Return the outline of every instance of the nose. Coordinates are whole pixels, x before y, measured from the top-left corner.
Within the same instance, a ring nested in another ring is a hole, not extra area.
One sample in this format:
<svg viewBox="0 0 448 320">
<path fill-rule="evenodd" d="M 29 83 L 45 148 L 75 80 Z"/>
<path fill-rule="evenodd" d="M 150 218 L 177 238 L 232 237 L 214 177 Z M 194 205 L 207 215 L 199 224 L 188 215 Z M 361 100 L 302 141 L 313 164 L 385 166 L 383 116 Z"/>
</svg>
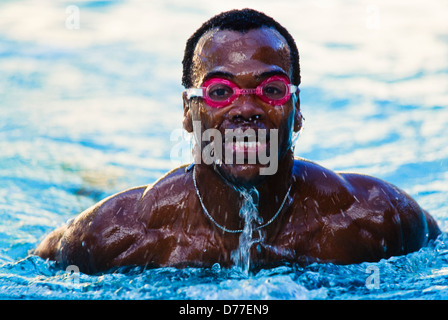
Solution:
<svg viewBox="0 0 448 320">
<path fill-rule="evenodd" d="M 229 116 L 231 120 L 235 123 L 250 122 L 250 123 L 264 119 L 265 113 L 263 109 L 260 105 L 260 102 L 256 101 L 256 98 L 251 95 L 240 96 L 240 97 L 234 101 L 234 105 L 229 112 Z"/>
</svg>

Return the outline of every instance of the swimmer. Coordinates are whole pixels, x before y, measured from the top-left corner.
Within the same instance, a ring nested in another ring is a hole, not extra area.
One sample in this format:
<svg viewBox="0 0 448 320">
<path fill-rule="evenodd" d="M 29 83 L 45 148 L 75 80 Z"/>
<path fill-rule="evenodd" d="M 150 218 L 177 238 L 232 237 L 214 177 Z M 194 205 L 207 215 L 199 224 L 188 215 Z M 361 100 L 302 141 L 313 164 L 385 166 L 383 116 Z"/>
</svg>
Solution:
<svg viewBox="0 0 448 320">
<path fill-rule="evenodd" d="M 189 132 L 203 134 L 208 130 L 215 134 L 214 142 L 221 141 L 210 146 L 211 140 L 201 139 L 195 150 L 195 164 L 182 166 L 171 171 L 151 185 L 129 189 L 105 199 L 83 212 L 69 223 L 53 231 L 35 249 L 34 254 L 46 259 L 56 260 L 61 266 L 76 265 L 83 273 L 97 273 L 121 266 L 136 265 L 156 267 L 210 267 L 216 263 L 228 268 L 235 263 L 232 254 L 239 246 L 240 236 L 246 226 L 240 211 L 244 201 L 241 190 L 256 190 L 256 219 L 252 221 L 254 237 L 263 232 L 263 241 L 248 249 L 252 266 L 269 266 L 286 262 L 305 264 L 316 262 L 342 264 L 370 262 L 419 250 L 440 234 L 436 221 L 405 192 L 384 181 L 367 175 L 334 172 L 308 160 L 293 157 L 294 135 L 300 132 L 303 118 L 301 113 L 299 96 L 300 72 L 298 51 L 294 40 L 284 28 L 265 14 L 249 9 L 222 12 L 203 24 L 187 42 L 183 63 L 183 84 L 186 89 L 182 96 L 184 109 L 183 128 Z M 255 141 L 238 143 L 217 137 L 230 131 L 239 132 L 250 130 Z M 223 158 L 212 161 L 201 161 L 197 157 L 207 148 Z M 251 153 L 259 154 L 262 150 L 270 159 L 269 164 L 257 157 L 252 162 L 246 161 Z M 235 161 L 234 154 L 224 152 L 229 150 L 243 155 L 243 163 Z M 261 173 L 271 166 L 273 172 Z M 269 133 L 262 139 L 261 131 Z"/>
</svg>

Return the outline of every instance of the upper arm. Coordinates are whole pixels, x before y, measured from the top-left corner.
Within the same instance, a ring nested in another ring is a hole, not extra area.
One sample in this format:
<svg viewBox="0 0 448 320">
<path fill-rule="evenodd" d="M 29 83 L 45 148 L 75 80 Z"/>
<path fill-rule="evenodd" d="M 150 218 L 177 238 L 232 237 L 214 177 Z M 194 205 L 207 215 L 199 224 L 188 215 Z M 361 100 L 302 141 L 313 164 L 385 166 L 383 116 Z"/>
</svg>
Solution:
<svg viewBox="0 0 448 320">
<path fill-rule="evenodd" d="M 110 262 L 138 239 L 141 234 L 141 229 L 137 217 L 136 208 L 145 188 L 141 187 L 128 190 L 105 199 L 84 211 L 70 223 L 50 233 L 35 250 L 34 254 L 57 261 L 64 266 L 75 265 L 83 272 L 92 273 L 112 267 Z"/>
<path fill-rule="evenodd" d="M 401 196 L 396 201 L 396 209 L 400 219 L 400 226 L 403 236 L 403 248 L 406 253 L 415 251 L 428 244 L 428 241 L 436 239 L 441 232 L 435 220 L 428 212 L 421 208 L 419 204 L 405 192 L 401 191 Z"/>
<path fill-rule="evenodd" d="M 32 253 L 35 255 L 39 256 L 44 259 L 57 260 L 56 256 L 59 248 L 61 240 L 68 226 L 65 225 L 53 231 L 48 235 L 46 237 L 37 247 Z"/>
<path fill-rule="evenodd" d="M 435 239 L 440 233 L 440 231 L 435 220 L 424 210 L 420 206 L 413 198 L 404 191 L 393 185 L 380 179 L 369 176 L 353 174 L 344 174 L 344 176 L 350 183 L 353 187 L 352 190 L 360 201 L 355 202 L 355 208 L 357 213 L 364 212 L 361 219 L 359 219 L 361 226 L 378 240 L 377 243 L 384 243 L 385 253 L 386 256 L 404 254 L 418 250 L 427 244 L 429 240 Z"/>
<path fill-rule="evenodd" d="M 441 233 L 441 231 L 436 221 L 427 211 L 423 210 L 427 223 L 428 229 L 428 234 L 429 240 L 435 240 Z"/>
<path fill-rule="evenodd" d="M 389 213 L 390 221 L 392 221 L 391 226 L 385 228 L 391 233 L 396 233 L 401 235 L 401 249 L 401 253 L 404 254 L 416 251 L 427 245 L 430 240 L 434 240 L 440 234 L 440 230 L 436 222 L 431 215 L 420 206 L 414 198 L 404 191 L 396 186 L 378 179 L 378 185 L 383 186 L 387 192 L 386 198 L 388 199 L 392 207 Z"/>
</svg>

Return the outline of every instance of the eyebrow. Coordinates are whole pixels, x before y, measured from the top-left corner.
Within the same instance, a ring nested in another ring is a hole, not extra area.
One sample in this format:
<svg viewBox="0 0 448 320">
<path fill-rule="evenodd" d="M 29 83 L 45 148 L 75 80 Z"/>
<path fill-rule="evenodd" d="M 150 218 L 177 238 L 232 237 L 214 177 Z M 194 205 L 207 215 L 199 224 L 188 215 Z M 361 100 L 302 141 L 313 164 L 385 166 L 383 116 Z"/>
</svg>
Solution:
<svg viewBox="0 0 448 320">
<path fill-rule="evenodd" d="M 288 77 L 289 79 L 289 75 L 286 72 L 279 68 L 277 69 L 267 71 L 255 76 L 257 79 L 258 80 L 263 80 L 272 76 L 278 75 L 282 75 Z"/>
<path fill-rule="evenodd" d="M 218 77 L 221 78 L 234 79 L 235 77 L 235 75 L 231 73 L 223 71 L 212 71 L 208 73 L 207 73 L 205 77 L 203 78 L 202 82 L 204 82 L 208 80 L 209 79 Z"/>
</svg>

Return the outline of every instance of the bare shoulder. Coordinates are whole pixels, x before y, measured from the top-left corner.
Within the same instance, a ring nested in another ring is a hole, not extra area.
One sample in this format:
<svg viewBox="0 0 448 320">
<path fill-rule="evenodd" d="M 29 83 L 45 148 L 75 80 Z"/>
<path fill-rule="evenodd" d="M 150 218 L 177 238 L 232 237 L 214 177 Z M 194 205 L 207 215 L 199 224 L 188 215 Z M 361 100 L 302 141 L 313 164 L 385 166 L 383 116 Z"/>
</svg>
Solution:
<svg viewBox="0 0 448 320">
<path fill-rule="evenodd" d="M 383 213 L 387 209 L 394 209 L 393 211 L 399 214 L 404 218 L 418 217 L 418 219 L 425 216 L 424 211 L 410 195 L 398 187 L 384 180 L 368 175 L 356 173 L 332 171 L 317 164 L 303 159 L 296 159 L 294 169 L 294 173 L 295 179 L 304 184 L 306 189 L 312 190 L 316 194 L 322 199 L 336 195 L 344 195 L 350 203 L 356 206 L 364 206 L 371 217 L 375 211 Z"/>
<path fill-rule="evenodd" d="M 106 198 L 82 212 L 75 218 L 70 220 L 67 224 L 60 227 L 50 233 L 39 245 L 34 251 L 33 253 L 44 258 L 48 258 L 52 260 L 59 260 L 62 240 L 65 243 L 75 239 L 67 235 L 76 230 L 81 229 L 86 233 L 92 230 L 94 226 L 102 224 L 105 228 L 109 223 L 101 224 L 105 221 L 111 221 L 115 215 L 126 212 L 132 211 L 138 198 L 141 197 L 147 186 L 129 189 Z"/>
<path fill-rule="evenodd" d="M 156 226 L 151 223 L 156 223 L 159 227 L 169 220 L 175 218 L 177 213 L 184 208 L 186 209 L 189 205 L 188 199 L 191 192 L 192 181 L 191 174 L 189 174 L 189 167 L 185 166 L 181 166 L 168 172 L 154 183 L 146 188 L 138 204 L 139 221 L 148 228 Z"/>
<path fill-rule="evenodd" d="M 361 201 L 367 202 L 373 211 L 377 208 L 389 206 L 391 209 L 387 212 L 393 222 L 389 225 L 396 230 L 398 229 L 403 245 L 403 250 L 407 252 L 417 250 L 429 240 L 433 240 L 440 234 L 440 230 L 434 218 L 425 210 L 407 192 L 393 184 L 371 176 L 351 173 L 346 173 L 342 175 L 353 187 Z"/>
<path fill-rule="evenodd" d="M 417 250 L 439 235 L 440 231 L 434 219 L 408 194 L 396 186 L 381 179 L 362 174 L 335 172 L 309 161 L 297 159 L 294 168 L 294 175 L 299 192 L 297 196 L 300 205 L 308 210 L 308 217 L 312 216 L 316 223 L 316 237 L 321 237 L 319 242 L 321 251 L 315 255 L 331 261 L 336 261 L 344 263 L 352 263 L 362 261 L 372 261 L 391 256 L 403 254 Z"/>
<path fill-rule="evenodd" d="M 186 165 L 173 169 L 165 174 L 152 184 L 146 188 L 142 198 L 150 196 L 157 192 L 166 193 L 171 193 L 172 190 L 180 185 L 185 185 L 189 177 L 188 172 L 191 166 Z"/>
<path fill-rule="evenodd" d="M 104 199 L 81 213 L 67 225 L 63 226 L 49 234 L 34 251 L 36 255 L 56 261 L 64 265 L 76 265 L 85 272 L 90 273 L 110 268 L 115 259 L 145 238 L 146 232 L 145 226 L 141 219 L 142 204 L 157 205 L 157 201 L 151 204 L 151 199 L 160 198 L 155 195 L 167 189 L 167 185 L 172 184 L 185 172 L 185 168 L 178 168 L 168 173 L 153 184 L 127 189 Z"/>
<path fill-rule="evenodd" d="M 332 208 L 331 212 L 335 211 L 338 212 L 340 207 L 346 207 L 354 201 L 351 184 L 345 179 L 344 175 L 326 168 L 314 162 L 300 158 L 295 158 L 293 170 L 293 180 L 295 181 L 295 185 L 302 198 L 311 200 L 318 202 L 321 208 Z M 327 214 L 326 209 L 321 214 Z"/>
<path fill-rule="evenodd" d="M 59 235 L 59 240 L 56 244 L 56 238 L 51 244 L 54 248 L 47 248 L 53 250 L 53 257 L 49 257 L 64 266 L 71 265 L 76 265 L 84 272 L 93 273 L 99 270 L 110 268 L 109 262 L 141 237 L 142 230 L 135 221 L 137 204 L 147 186 L 143 186 L 126 190 L 106 198 L 81 213 L 67 225 L 61 228 L 63 232 L 59 232 L 59 234 L 50 234 L 47 238 L 54 238 Z M 44 245 L 46 240 L 40 245 Z"/>
</svg>

